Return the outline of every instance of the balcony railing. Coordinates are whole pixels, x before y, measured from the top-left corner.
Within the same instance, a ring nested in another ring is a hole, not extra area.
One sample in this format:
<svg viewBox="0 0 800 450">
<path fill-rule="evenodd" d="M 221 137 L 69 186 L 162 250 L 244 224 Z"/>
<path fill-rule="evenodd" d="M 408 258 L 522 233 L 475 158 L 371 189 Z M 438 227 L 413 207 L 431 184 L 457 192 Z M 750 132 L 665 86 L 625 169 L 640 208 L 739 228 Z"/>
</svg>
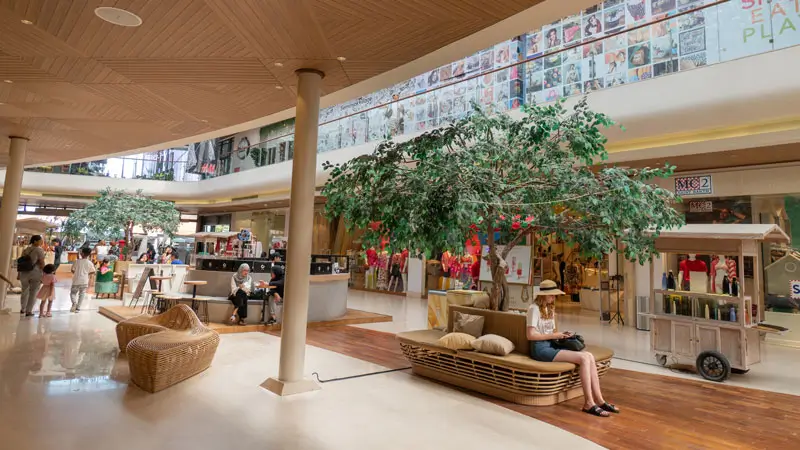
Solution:
<svg viewBox="0 0 800 450">
<path fill-rule="evenodd" d="M 399 84 L 364 97 L 321 110 L 318 149 L 321 153 L 433 129 L 467 116 L 472 101 L 492 111 L 507 111 L 525 104 L 542 103 L 651 79 L 800 44 L 800 4 L 795 0 L 608 0 L 595 6 Z M 212 151 L 195 152 L 192 158 L 174 163 L 169 176 L 159 172 L 148 173 L 144 168 L 127 178 L 168 177 L 176 181 L 191 181 L 229 174 L 292 160 L 294 141 L 294 121 L 290 120 L 259 129 L 261 142 L 239 146 L 245 139 L 215 145 Z M 138 160 L 120 157 L 129 167 Z"/>
</svg>

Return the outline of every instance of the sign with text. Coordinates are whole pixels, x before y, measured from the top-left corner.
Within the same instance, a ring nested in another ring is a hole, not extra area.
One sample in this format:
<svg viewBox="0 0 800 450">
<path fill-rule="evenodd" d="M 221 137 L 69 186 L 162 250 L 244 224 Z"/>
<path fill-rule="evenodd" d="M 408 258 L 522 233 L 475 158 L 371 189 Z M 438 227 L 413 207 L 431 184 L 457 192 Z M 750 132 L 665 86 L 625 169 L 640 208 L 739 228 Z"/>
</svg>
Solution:
<svg viewBox="0 0 800 450">
<path fill-rule="evenodd" d="M 708 195 L 713 193 L 712 182 L 712 175 L 706 175 L 704 176 L 680 177 L 675 178 L 675 194 L 679 196 L 696 195 Z"/>
<path fill-rule="evenodd" d="M 800 299 L 800 280 L 791 280 L 790 283 L 790 294 L 792 299 Z"/>
<path fill-rule="evenodd" d="M 702 213 L 713 212 L 713 205 L 712 201 L 689 201 L 689 213 Z"/>
</svg>

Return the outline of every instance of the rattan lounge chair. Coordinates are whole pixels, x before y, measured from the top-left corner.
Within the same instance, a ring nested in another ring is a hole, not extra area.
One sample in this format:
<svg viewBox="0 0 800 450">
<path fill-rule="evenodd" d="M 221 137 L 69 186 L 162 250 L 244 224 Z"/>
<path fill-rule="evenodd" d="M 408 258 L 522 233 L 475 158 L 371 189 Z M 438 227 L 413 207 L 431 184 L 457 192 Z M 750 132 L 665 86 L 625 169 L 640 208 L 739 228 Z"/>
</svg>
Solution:
<svg viewBox="0 0 800 450">
<path fill-rule="evenodd" d="M 117 334 L 120 347 L 126 349 L 129 363 L 131 382 L 147 392 L 157 392 L 191 377 L 205 370 L 210 366 L 219 343 L 219 334 L 204 326 L 190 307 L 181 303 L 163 314 L 156 316 L 141 316 L 117 324 Z"/>
</svg>

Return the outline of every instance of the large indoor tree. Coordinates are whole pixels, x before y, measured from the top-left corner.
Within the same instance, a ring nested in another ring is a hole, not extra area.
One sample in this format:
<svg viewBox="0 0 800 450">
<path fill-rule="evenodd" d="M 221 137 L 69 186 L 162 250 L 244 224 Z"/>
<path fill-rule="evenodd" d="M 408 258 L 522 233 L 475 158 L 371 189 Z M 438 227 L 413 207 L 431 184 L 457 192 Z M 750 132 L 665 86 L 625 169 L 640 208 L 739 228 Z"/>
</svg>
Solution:
<svg viewBox="0 0 800 450">
<path fill-rule="evenodd" d="M 107 188 L 99 192 L 94 202 L 88 205 L 84 209 L 73 212 L 69 217 L 64 227 L 70 230 L 86 230 L 95 236 L 112 239 L 124 237 L 127 246 L 133 245 L 133 227 L 140 226 L 144 232 L 161 231 L 170 236 L 177 232 L 180 221 L 180 214 L 172 202 L 154 199 L 143 194 L 141 190 L 132 193 L 120 190 Z"/>
<path fill-rule="evenodd" d="M 506 114 L 491 114 L 475 106 L 469 117 L 404 142 L 385 141 L 372 154 L 361 156 L 340 165 L 324 164 L 331 175 L 323 190 L 327 200 L 326 211 L 329 218 L 342 217 L 348 229 L 366 229 L 364 240 L 368 245 L 388 236 L 392 241 L 428 250 L 463 248 L 467 239 L 477 233 L 484 235 L 489 248 L 487 259 L 492 272 L 491 304 L 494 309 L 503 308 L 502 294 L 506 291 L 505 260 L 511 249 L 531 236 L 538 242 L 543 236 L 557 236 L 567 243 L 577 245 L 585 257 L 599 257 L 617 249 L 631 260 L 646 261 L 655 253 L 654 238 L 663 229 L 681 225 L 684 217 L 671 206 L 677 199 L 671 192 L 654 184 L 655 178 L 671 176 L 673 166 L 638 169 L 601 165 L 607 157 L 603 130 L 615 124 L 607 115 L 591 111 L 584 98 L 569 110 L 560 102 L 544 106 L 535 105 L 523 107 L 521 118 L 513 118 Z M 505 245 L 499 245 L 497 235 Z"/>
</svg>

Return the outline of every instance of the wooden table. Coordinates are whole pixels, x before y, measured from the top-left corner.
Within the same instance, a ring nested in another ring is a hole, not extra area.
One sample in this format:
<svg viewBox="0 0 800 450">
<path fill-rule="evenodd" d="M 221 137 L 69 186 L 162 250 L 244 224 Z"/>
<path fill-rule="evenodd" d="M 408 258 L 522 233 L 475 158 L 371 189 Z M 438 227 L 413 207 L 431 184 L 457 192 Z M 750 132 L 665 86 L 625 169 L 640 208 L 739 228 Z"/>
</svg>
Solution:
<svg viewBox="0 0 800 450">
<path fill-rule="evenodd" d="M 199 319 L 205 324 L 209 323 L 207 300 L 197 299 L 196 296 L 197 287 L 200 286 L 207 285 L 209 282 L 202 280 L 194 280 L 192 281 L 184 281 L 184 284 L 192 286 L 192 300 L 191 307 L 193 311 L 197 314 Z"/>
<path fill-rule="evenodd" d="M 149 279 L 158 282 L 158 292 L 163 294 L 162 285 L 163 280 L 170 280 L 173 276 L 150 276 Z M 163 313 L 164 305 L 158 298 L 155 307 L 155 313 L 158 314 Z M 151 298 L 150 303 L 152 307 L 153 301 Z M 150 310 L 150 306 L 148 306 L 148 310 Z"/>
<path fill-rule="evenodd" d="M 196 298 L 197 285 L 198 286 L 207 285 L 208 283 L 207 281 L 201 280 L 196 280 L 192 281 L 184 281 L 184 284 L 192 286 L 193 291 L 192 292 L 192 298 Z"/>
</svg>

